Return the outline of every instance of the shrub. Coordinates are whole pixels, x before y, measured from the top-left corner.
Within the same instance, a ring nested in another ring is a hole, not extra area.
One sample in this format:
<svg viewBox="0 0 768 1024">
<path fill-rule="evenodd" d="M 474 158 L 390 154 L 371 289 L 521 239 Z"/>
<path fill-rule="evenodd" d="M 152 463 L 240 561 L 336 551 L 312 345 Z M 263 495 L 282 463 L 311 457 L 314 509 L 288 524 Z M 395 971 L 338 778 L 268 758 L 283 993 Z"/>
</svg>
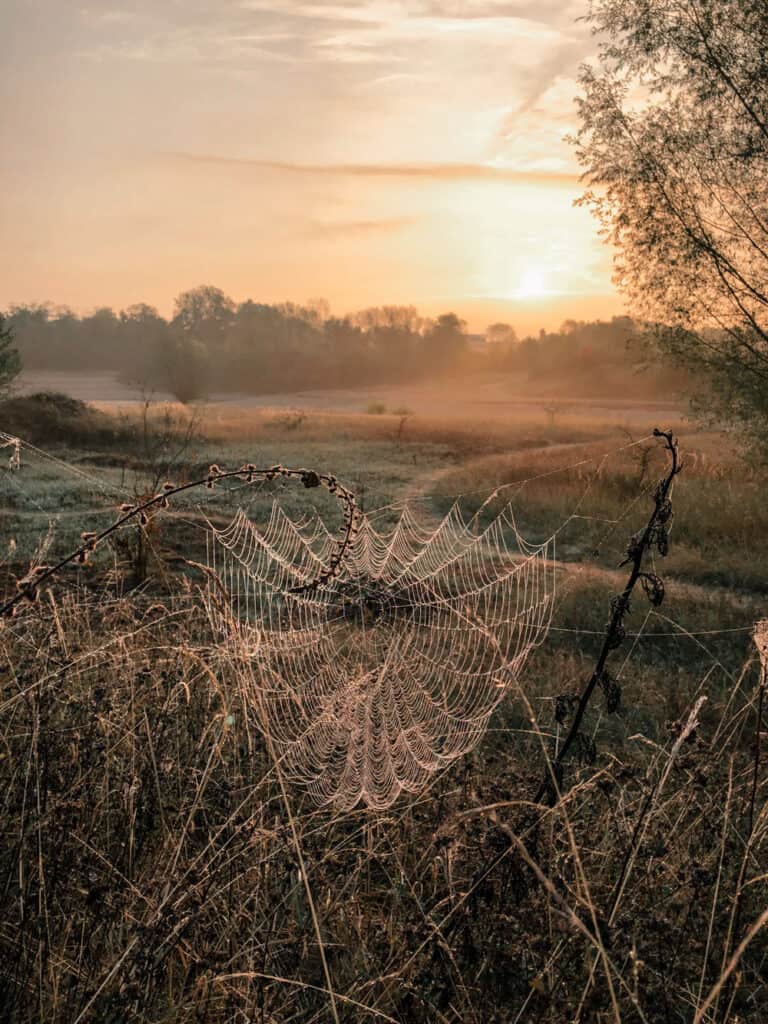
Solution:
<svg viewBox="0 0 768 1024">
<path fill-rule="evenodd" d="M 0 424 L 5 432 L 18 436 L 34 444 L 111 444 L 120 439 L 121 429 L 113 419 L 82 401 L 60 392 L 44 391 L 28 395 L 13 397 L 0 402 Z"/>
</svg>

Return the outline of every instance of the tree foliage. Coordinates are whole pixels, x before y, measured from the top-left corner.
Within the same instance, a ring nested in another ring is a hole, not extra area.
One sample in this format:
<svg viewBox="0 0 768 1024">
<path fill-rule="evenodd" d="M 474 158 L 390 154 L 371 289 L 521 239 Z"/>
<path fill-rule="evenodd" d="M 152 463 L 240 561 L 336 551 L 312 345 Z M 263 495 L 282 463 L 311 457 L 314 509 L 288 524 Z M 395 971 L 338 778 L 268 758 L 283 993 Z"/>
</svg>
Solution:
<svg viewBox="0 0 768 1024">
<path fill-rule="evenodd" d="M 269 304 L 248 300 L 238 304 L 217 287 L 205 285 L 183 292 L 174 301 L 174 316 L 168 321 L 153 307 L 141 302 L 116 313 L 106 307 L 79 318 L 70 309 L 42 304 L 10 307 L 9 318 L 28 367 L 74 371 L 113 370 L 146 392 L 158 389 L 169 391 L 183 402 L 190 402 L 216 391 L 263 393 L 304 388 L 350 386 L 398 382 L 455 372 L 467 354 L 466 324 L 453 314 L 446 314 L 434 321 L 421 317 L 413 306 L 388 306 L 369 309 L 341 318 L 331 317 L 327 302 L 316 298 L 303 305 L 289 302 Z"/>
<path fill-rule="evenodd" d="M 741 428 L 768 450 L 768 3 L 757 0 L 592 0 L 588 18 L 603 39 L 597 63 L 581 71 L 580 129 L 575 143 L 589 187 L 583 200 L 599 216 L 605 236 L 616 247 L 615 280 L 631 301 L 632 311 L 651 323 L 653 339 L 672 360 L 691 369 L 702 383 L 697 403 L 716 418 Z"/>
<path fill-rule="evenodd" d="M 79 318 L 69 309 L 41 305 L 12 307 L 8 319 L 26 368 L 76 372 L 113 371 L 146 394 L 165 390 L 186 404 L 216 392 L 263 394 L 321 388 L 393 386 L 444 377 L 463 378 L 472 373 L 508 373 L 527 378 L 536 394 L 623 395 L 639 397 L 673 393 L 682 376 L 667 372 L 662 380 L 655 365 L 637 374 L 642 359 L 636 323 L 628 318 L 589 322 L 565 321 L 558 330 L 520 338 L 509 323 L 492 324 L 485 332 L 487 344 L 471 345 L 465 322 L 451 312 L 434 319 L 422 316 L 413 306 L 378 306 L 339 317 L 331 316 L 326 303 L 312 299 L 306 306 L 293 303 L 270 304 L 249 300 L 236 304 L 216 288 L 185 292 L 175 301 L 176 315 L 168 321 L 152 306 L 139 303 L 119 312 L 103 309 Z M 203 296 L 214 296 L 215 303 L 197 301 Z"/>
<path fill-rule="evenodd" d="M 0 392 L 6 392 L 21 370 L 21 360 L 18 352 L 14 345 L 14 334 L 12 329 L 6 325 L 4 317 L 0 314 Z"/>
</svg>

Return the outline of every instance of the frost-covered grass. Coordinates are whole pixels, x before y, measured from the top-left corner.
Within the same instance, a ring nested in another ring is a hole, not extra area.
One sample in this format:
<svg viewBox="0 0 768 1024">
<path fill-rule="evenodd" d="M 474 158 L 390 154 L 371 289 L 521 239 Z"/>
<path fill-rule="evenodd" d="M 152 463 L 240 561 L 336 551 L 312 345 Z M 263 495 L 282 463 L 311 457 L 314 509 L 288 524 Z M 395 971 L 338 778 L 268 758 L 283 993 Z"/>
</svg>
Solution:
<svg viewBox="0 0 768 1024">
<path fill-rule="evenodd" d="M 556 718 L 557 699 L 580 692 L 594 664 L 613 597 L 627 576 L 619 567 L 628 537 L 648 520 L 650 487 L 663 469 L 662 455 L 631 448 L 612 422 L 578 428 L 523 421 L 492 427 L 411 420 L 398 443 L 395 418 L 317 413 L 270 422 L 271 413 L 249 413 L 201 430 L 170 468 L 174 483 L 205 473 L 208 464 L 279 463 L 335 471 L 369 510 L 410 496 L 431 522 L 461 493 L 470 513 L 499 485 L 512 492 L 523 531 L 541 539 L 571 518 L 560 539 L 553 627 L 473 752 L 384 814 L 315 807 L 301 788 L 284 783 L 255 701 L 250 661 L 213 642 L 204 605 L 182 559 L 200 557 L 205 515 L 224 516 L 245 494 L 202 490 L 154 523 L 140 562 L 135 528 L 80 570 L 72 571 L 0 631 L 0 1017 L 11 1022 L 276 1022 L 369 1021 L 427 1024 L 691 1021 L 702 1007 L 701 1024 L 768 1019 L 765 930 L 753 929 L 768 903 L 768 777 L 758 717 L 760 676 L 750 630 L 763 613 L 768 537 L 761 476 L 743 466 L 711 435 L 684 433 L 682 447 L 696 453 L 677 482 L 670 554 L 654 566 L 668 584 L 664 605 L 654 610 L 638 590 L 627 619 L 628 637 L 609 663 L 623 701 L 614 713 L 598 695 L 585 718 L 584 743 L 566 767 L 567 795 L 551 810 L 529 804 L 564 726 Z M 46 536 L 45 561 L 116 515 L 116 505 L 145 493 L 158 468 L 136 446 L 52 450 L 70 469 L 26 450 L 19 474 L 4 475 L 0 495 L 8 588 Z M 250 514 L 259 521 L 276 495 L 290 515 L 309 514 L 324 497 L 290 486 L 249 490 Z"/>
</svg>

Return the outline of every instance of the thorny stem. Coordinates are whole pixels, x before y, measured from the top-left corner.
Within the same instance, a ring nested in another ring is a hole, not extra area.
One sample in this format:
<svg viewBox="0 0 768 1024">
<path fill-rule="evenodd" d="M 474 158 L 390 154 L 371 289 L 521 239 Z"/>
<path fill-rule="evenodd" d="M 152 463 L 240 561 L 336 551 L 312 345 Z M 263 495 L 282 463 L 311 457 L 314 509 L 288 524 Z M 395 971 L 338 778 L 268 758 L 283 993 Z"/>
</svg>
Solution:
<svg viewBox="0 0 768 1024">
<path fill-rule="evenodd" d="M 561 779 L 563 762 L 579 736 L 583 719 L 594 692 L 605 678 L 605 669 L 610 653 L 620 645 L 625 635 L 623 620 L 629 609 L 631 596 L 638 581 L 648 575 L 643 572 L 644 556 L 654 542 L 663 537 L 662 545 L 666 546 L 666 526 L 671 516 L 670 493 L 674 479 L 682 468 L 678 453 L 678 444 L 672 432 L 654 429 L 654 437 L 663 439 L 670 458 L 670 464 L 667 474 L 659 483 L 654 493 L 654 507 L 644 531 L 631 539 L 623 565 L 631 563 L 631 570 L 623 591 L 611 603 L 611 617 L 607 626 L 605 637 L 595 668 L 578 702 L 571 726 L 561 746 L 548 766 L 547 772 L 534 798 L 535 802 L 552 804 L 556 798 Z"/>
<path fill-rule="evenodd" d="M 292 589 L 292 593 L 304 593 L 314 590 L 336 576 L 357 532 L 358 507 L 354 495 L 331 474 L 321 474 L 305 468 L 288 468 L 278 464 L 261 469 L 247 463 L 236 470 L 224 471 L 215 465 L 211 466 L 206 477 L 177 486 L 165 485 L 163 490 L 144 501 L 129 507 L 123 506 L 124 514 L 100 533 L 84 534 L 84 543 L 54 565 L 38 569 L 19 581 L 17 593 L 0 606 L 0 617 L 9 616 L 24 601 L 34 601 L 39 587 L 55 576 L 67 565 L 86 562 L 89 554 L 104 540 L 137 518 L 142 526 L 148 522 L 148 515 L 166 507 L 170 498 L 187 491 L 204 486 L 210 488 L 220 481 L 235 479 L 248 483 L 259 481 L 270 481 L 277 477 L 300 479 L 306 488 L 322 487 L 337 497 L 343 509 L 344 523 L 337 549 L 326 568 L 313 579 Z"/>
</svg>

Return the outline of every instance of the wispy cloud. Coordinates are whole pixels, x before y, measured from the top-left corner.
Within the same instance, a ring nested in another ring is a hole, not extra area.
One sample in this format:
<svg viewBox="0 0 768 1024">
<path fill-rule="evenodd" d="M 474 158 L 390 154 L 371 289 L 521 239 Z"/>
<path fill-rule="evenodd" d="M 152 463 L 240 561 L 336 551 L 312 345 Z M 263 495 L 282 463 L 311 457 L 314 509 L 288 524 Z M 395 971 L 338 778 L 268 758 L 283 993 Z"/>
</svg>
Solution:
<svg viewBox="0 0 768 1024">
<path fill-rule="evenodd" d="M 181 162 L 238 167 L 249 167 L 261 172 L 276 172 L 306 176 L 372 178 L 429 179 L 439 181 L 504 181 L 534 184 L 573 185 L 579 178 L 574 174 L 545 169 L 521 169 L 510 167 L 481 164 L 426 163 L 422 164 L 308 164 L 196 153 L 166 152 L 159 156 Z"/>
<path fill-rule="evenodd" d="M 588 214 L 571 206 L 578 170 L 563 135 L 574 126 L 575 68 L 595 47 L 586 27 L 576 21 L 587 0 L 27 0 L 0 6 L 3 60 L 0 64 L 0 112 L 9 142 L 3 152 L 4 213 L 19 242 L 11 269 L 13 290 L 30 296 L 37 288 L 32 279 L 71 281 L 98 302 L 110 300 L 96 288 L 98 280 L 170 281 L 173 288 L 220 268 L 222 285 L 251 290 L 254 275 L 266 291 L 325 292 L 340 304 L 483 290 L 495 295 L 514 294 L 526 265 L 536 263 L 551 289 L 575 287 L 571 267 L 597 266 Z"/>
<path fill-rule="evenodd" d="M 312 221 L 305 233 L 309 236 L 322 239 L 331 238 L 343 238 L 366 237 L 385 234 L 393 234 L 413 226 L 418 223 L 418 219 L 413 217 L 393 217 L 395 218 L 346 221 Z"/>
</svg>

